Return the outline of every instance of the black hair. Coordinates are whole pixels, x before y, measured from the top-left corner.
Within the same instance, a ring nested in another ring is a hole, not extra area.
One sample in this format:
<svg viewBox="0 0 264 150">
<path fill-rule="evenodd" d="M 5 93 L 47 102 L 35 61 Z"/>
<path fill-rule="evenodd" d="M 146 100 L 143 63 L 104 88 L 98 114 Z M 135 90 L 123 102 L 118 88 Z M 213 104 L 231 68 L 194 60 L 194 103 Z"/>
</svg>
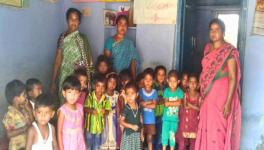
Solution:
<svg viewBox="0 0 264 150">
<path fill-rule="evenodd" d="M 155 76 L 154 71 L 152 68 L 146 68 L 143 72 L 143 76 L 145 79 L 146 75 L 149 75 L 154 79 Z"/>
<path fill-rule="evenodd" d="M 82 14 L 78 9 L 74 8 L 69 8 L 66 13 L 66 20 L 68 21 L 70 17 L 70 16 L 72 13 L 76 13 L 78 16 L 80 23 L 82 19 Z"/>
<path fill-rule="evenodd" d="M 33 90 L 35 84 L 36 85 L 42 85 L 41 81 L 35 78 L 31 78 L 27 80 L 26 83 L 26 91 L 29 92 Z"/>
<path fill-rule="evenodd" d="M 179 78 L 179 74 L 177 70 L 170 70 L 168 74 L 168 78 L 173 77 L 177 78 L 178 80 Z"/>
<path fill-rule="evenodd" d="M 104 55 L 100 55 L 97 57 L 96 66 L 95 64 L 96 70 L 98 73 L 98 68 L 100 64 L 100 63 L 105 62 L 107 64 L 108 68 L 108 72 L 112 70 L 112 64 L 110 59 Z"/>
<path fill-rule="evenodd" d="M 192 73 L 189 75 L 189 79 L 192 78 L 196 78 L 197 82 L 199 82 L 199 75 L 195 74 L 196 73 Z"/>
<path fill-rule="evenodd" d="M 26 89 L 26 87 L 24 83 L 21 81 L 16 79 L 14 80 L 13 80 L 8 83 L 7 84 L 5 88 L 5 94 L 7 102 L 11 105 L 13 104 L 14 99 L 16 96 L 20 96 Z"/>
<path fill-rule="evenodd" d="M 79 68 L 74 71 L 74 75 L 77 77 L 83 76 L 87 77 L 87 72 L 85 68 Z"/>
<path fill-rule="evenodd" d="M 161 65 L 157 65 L 159 66 L 156 66 L 154 71 L 155 75 L 156 76 L 159 70 L 163 70 L 165 73 L 165 75 L 167 71 L 165 67 L 166 66 Z"/>
<path fill-rule="evenodd" d="M 143 78 L 143 73 L 139 73 L 136 78 L 136 83 L 139 84 L 139 83 L 144 77 Z"/>
<path fill-rule="evenodd" d="M 131 78 L 133 78 L 131 73 L 129 69 L 125 69 L 123 70 L 119 73 L 120 81 L 123 82 L 121 81 L 125 81 L 129 80 L 129 81 L 133 79 Z"/>
<path fill-rule="evenodd" d="M 68 76 L 64 81 L 62 85 L 62 88 L 64 91 L 70 89 L 76 90 L 80 91 L 81 90 L 81 86 L 79 81 L 77 77 L 75 76 Z"/>
<path fill-rule="evenodd" d="M 104 75 L 98 74 L 94 77 L 94 85 L 95 85 L 100 82 L 101 83 L 107 84 L 106 83 L 106 77 Z"/>
<path fill-rule="evenodd" d="M 53 101 L 53 97 L 49 94 L 43 94 L 39 95 L 36 99 L 35 103 L 34 107 L 35 105 L 35 110 L 41 107 L 48 107 L 53 110 L 55 109 L 55 106 Z"/>
<path fill-rule="evenodd" d="M 127 26 L 129 22 L 128 17 L 127 15 L 119 15 L 116 20 L 116 26 L 120 20 L 125 20 L 127 24 Z"/>
<path fill-rule="evenodd" d="M 220 28 L 223 33 L 225 33 L 225 24 L 224 23 L 221 19 L 215 18 L 211 20 L 209 24 L 209 31 L 210 29 L 212 25 L 212 24 L 216 24 L 219 25 Z"/>
<path fill-rule="evenodd" d="M 125 87 L 125 91 L 126 90 L 130 88 L 134 89 L 137 93 L 138 89 L 138 87 L 136 83 L 133 81 L 131 81 L 127 83 Z"/>
<path fill-rule="evenodd" d="M 111 79 L 112 78 L 116 80 L 117 81 L 118 81 L 118 77 L 119 78 L 117 73 L 116 72 L 112 72 L 110 73 L 109 73 L 106 75 L 107 81 Z"/>
<path fill-rule="evenodd" d="M 183 79 L 185 74 L 186 75 L 189 77 L 191 75 L 187 72 L 183 72 L 180 74 L 180 78 Z"/>
</svg>

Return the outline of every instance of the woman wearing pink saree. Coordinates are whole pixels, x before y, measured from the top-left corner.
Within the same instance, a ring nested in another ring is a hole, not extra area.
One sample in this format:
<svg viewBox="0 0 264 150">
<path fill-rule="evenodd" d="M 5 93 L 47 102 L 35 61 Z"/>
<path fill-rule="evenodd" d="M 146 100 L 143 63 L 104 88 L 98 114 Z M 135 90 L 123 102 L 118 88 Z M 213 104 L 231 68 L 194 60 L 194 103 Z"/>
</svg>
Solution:
<svg viewBox="0 0 264 150">
<path fill-rule="evenodd" d="M 204 57 L 202 61 L 202 72 L 200 78 L 201 94 L 203 98 L 203 102 L 200 111 L 200 118 L 196 142 L 195 146 L 195 150 L 239 150 L 240 137 L 241 121 L 240 91 L 240 80 L 241 76 L 238 50 L 230 44 L 224 41 L 225 25 L 220 19 L 213 19 L 209 26 L 209 32 L 210 42 L 205 46 Z"/>
</svg>

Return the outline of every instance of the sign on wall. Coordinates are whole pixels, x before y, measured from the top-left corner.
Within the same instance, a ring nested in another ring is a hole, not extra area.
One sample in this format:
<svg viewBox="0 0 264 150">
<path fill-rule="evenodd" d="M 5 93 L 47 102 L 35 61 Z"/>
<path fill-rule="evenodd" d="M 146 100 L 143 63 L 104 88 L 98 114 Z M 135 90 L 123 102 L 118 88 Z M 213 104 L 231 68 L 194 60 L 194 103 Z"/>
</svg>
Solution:
<svg viewBox="0 0 264 150">
<path fill-rule="evenodd" d="M 264 35 L 264 0 L 257 0 L 256 7 L 255 16 L 253 26 L 253 34 Z"/>
<path fill-rule="evenodd" d="M 11 6 L 18 7 L 23 7 L 23 0 L 0 0 L 0 4 Z"/>
<path fill-rule="evenodd" d="M 178 0 L 134 0 L 134 22 L 137 24 L 176 24 L 177 16 Z"/>
</svg>

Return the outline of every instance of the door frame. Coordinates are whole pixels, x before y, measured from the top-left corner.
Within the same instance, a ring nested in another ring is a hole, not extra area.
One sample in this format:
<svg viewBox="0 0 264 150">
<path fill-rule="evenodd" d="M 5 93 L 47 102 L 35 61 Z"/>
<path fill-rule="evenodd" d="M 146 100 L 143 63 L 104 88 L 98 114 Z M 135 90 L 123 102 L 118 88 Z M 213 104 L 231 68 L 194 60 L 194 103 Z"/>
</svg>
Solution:
<svg viewBox="0 0 264 150">
<path fill-rule="evenodd" d="M 175 29 L 175 36 L 174 49 L 174 53 L 172 65 L 175 69 L 182 71 L 183 67 L 183 60 L 184 40 L 184 35 L 186 11 L 186 7 L 190 7 L 186 5 L 186 0 L 177 0 L 179 1 L 178 5 L 178 9 L 177 22 Z M 245 23 L 247 19 L 248 4 L 248 0 L 243 0 L 240 7 L 236 7 L 236 10 L 240 12 L 238 40 L 238 47 L 240 54 L 241 70 L 243 73 L 244 67 L 244 60 L 245 54 L 246 42 L 247 26 Z M 230 10 L 234 10 L 235 6 L 225 7 L 220 7 L 222 6 L 218 7 L 217 8 L 220 11 Z M 213 6 L 199 6 L 198 10 L 199 9 L 217 9 Z"/>
</svg>

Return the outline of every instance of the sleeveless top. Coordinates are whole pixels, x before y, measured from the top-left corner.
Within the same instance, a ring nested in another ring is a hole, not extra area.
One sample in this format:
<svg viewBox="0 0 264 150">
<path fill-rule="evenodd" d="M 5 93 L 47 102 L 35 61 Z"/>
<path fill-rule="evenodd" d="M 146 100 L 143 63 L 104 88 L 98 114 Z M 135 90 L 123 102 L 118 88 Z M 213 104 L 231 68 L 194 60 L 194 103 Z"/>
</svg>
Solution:
<svg viewBox="0 0 264 150">
<path fill-rule="evenodd" d="M 49 133 L 49 135 L 47 139 L 48 140 L 44 140 L 38 127 L 36 123 L 37 122 L 33 122 L 33 125 L 37 132 L 38 138 L 38 139 L 37 143 L 32 145 L 32 150 L 52 150 L 53 148 L 52 144 L 53 138 L 52 139 L 53 135 L 51 126 L 48 122 Z"/>
</svg>

